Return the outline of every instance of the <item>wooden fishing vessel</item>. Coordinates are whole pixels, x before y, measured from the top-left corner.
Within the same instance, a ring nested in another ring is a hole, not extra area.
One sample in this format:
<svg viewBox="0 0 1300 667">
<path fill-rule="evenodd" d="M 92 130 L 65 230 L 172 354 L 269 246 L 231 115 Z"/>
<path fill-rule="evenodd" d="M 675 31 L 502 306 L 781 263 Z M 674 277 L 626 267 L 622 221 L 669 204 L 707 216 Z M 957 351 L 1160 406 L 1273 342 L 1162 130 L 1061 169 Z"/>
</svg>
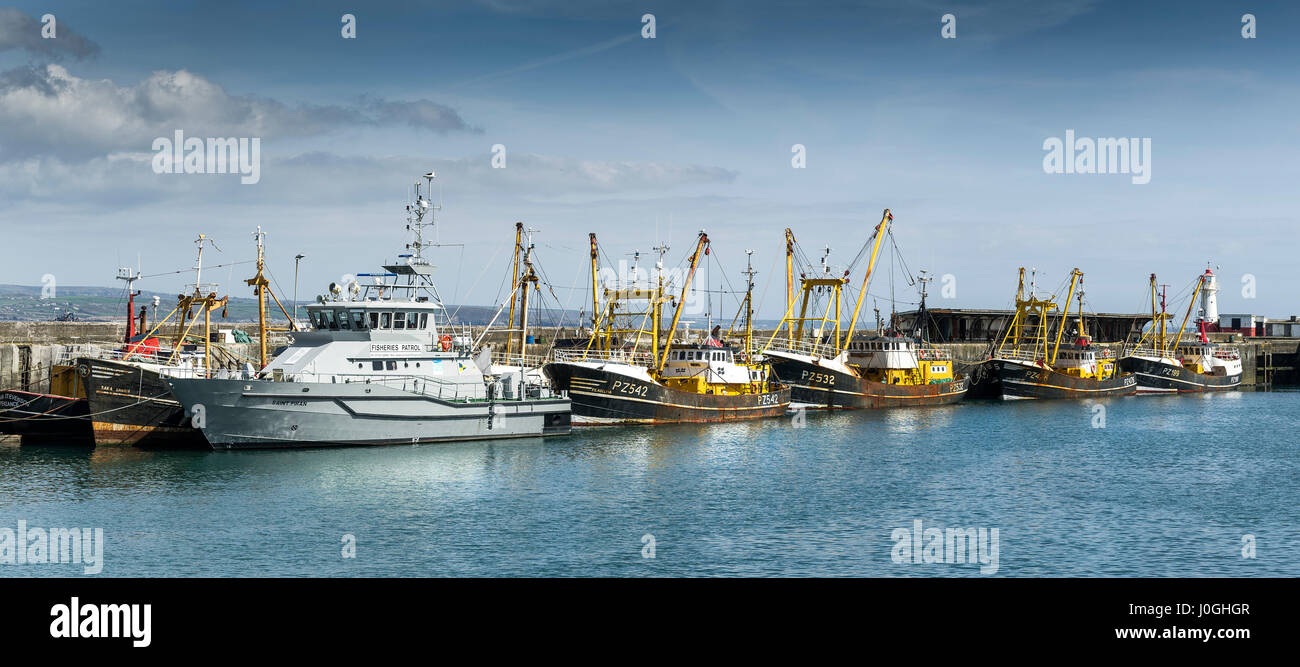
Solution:
<svg viewBox="0 0 1300 667">
<path fill-rule="evenodd" d="M 946 351 L 930 346 L 922 333 L 913 338 L 891 330 L 879 336 L 854 338 L 854 332 L 882 242 L 894 217 L 887 208 L 869 241 L 871 254 L 846 334 L 841 335 L 840 307 L 850 271 L 841 276 L 832 275 L 824 259 L 821 274 L 810 279 L 805 272 L 800 279 L 799 315 L 794 315 L 793 281 L 795 249 L 793 234 L 787 228 L 787 309 L 782 321 L 762 351 L 781 380 L 791 386 L 793 405 L 817 408 L 874 408 L 943 405 L 961 400 L 968 390 L 968 379 L 955 373 L 952 358 Z M 814 302 L 820 297 L 827 303 L 823 311 Z M 809 317 L 809 306 L 823 314 Z"/>
<path fill-rule="evenodd" d="M 1206 275 L 1199 276 L 1189 302 L 1187 310 L 1175 336 L 1169 338 L 1166 325 L 1171 316 L 1166 312 L 1165 293 L 1160 290 L 1157 310 L 1157 283 L 1155 274 L 1150 275 L 1152 318 L 1150 328 L 1120 359 L 1121 369 L 1137 376 L 1137 393 L 1177 393 L 1234 390 L 1240 385 L 1243 369 L 1239 352 L 1233 347 L 1210 342 L 1206 333 L 1206 324 L 1203 317 L 1198 321 L 1198 340 L 1183 342 L 1183 334 L 1195 303 L 1206 281 Z"/>
<path fill-rule="evenodd" d="M 556 389 L 571 398 L 574 424 L 653 424 L 683 422 L 717 422 L 753 419 L 785 414 L 790 402 L 790 388 L 780 383 L 767 364 L 754 359 L 750 343 L 752 336 L 752 308 L 747 310 L 745 343 L 742 349 L 719 340 L 717 327 L 704 343 L 677 343 L 673 341 L 697 266 L 709 250 L 708 236 L 700 232 L 668 331 L 660 331 L 660 318 L 668 298 L 661 272 L 656 286 L 605 289 L 606 306 L 599 316 L 593 316 L 593 333 L 585 349 L 556 351 L 554 360 L 543 368 Z M 594 233 L 591 237 L 593 304 L 597 303 L 597 248 Z M 628 310 L 629 304 L 644 303 L 645 311 Z M 641 318 L 633 328 L 616 323 Z M 751 279 L 745 302 L 749 302 L 753 284 Z"/>
<path fill-rule="evenodd" d="M 1092 398 L 1136 393 L 1137 381 L 1133 374 L 1120 371 L 1113 354 L 1109 349 L 1095 345 L 1087 334 L 1082 312 L 1082 272 L 1075 268 L 1071 273 L 1065 310 L 1056 321 L 1055 336 L 1050 335 L 1053 321 L 1051 314 L 1057 307 L 1053 298 L 1039 299 L 1032 288 L 1026 298 L 1024 281 L 1025 269 L 1021 267 L 1016 299 L 1016 312 L 1005 333 L 981 373 L 987 383 L 986 392 L 1007 399 Z M 1069 326 L 1069 305 L 1075 296 L 1075 287 L 1079 287 L 1079 314 L 1073 336 L 1063 344 L 1065 331 Z"/>
</svg>

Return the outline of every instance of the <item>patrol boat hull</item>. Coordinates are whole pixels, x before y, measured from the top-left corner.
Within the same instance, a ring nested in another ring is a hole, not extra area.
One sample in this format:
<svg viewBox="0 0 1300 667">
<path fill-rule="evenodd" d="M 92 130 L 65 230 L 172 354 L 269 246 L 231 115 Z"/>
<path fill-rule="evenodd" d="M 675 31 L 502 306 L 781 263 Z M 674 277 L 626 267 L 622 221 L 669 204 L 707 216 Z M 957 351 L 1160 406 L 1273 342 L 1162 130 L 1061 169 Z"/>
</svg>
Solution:
<svg viewBox="0 0 1300 667">
<path fill-rule="evenodd" d="M 994 383 L 993 391 L 1003 399 L 1035 399 L 1090 398 L 1106 396 L 1131 395 L 1137 392 L 1137 378 L 1131 373 L 1117 374 L 1105 380 L 1078 377 L 1050 369 L 1003 359 L 993 359 L 986 362 L 991 370 L 990 380 Z"/>
<path fill-rule="evenodd" d="M 86 389 L 92 428 L 96 445 L 131 445 L 145 447 L 201 447 L 204 443 L 202 435 L 192 427 L 159 371 L 160 365 L 84 357 L 78 360 L 78 370 Z"/>
<path fill-rule="evenodd" d="M 1238 373 L 1230 375 L 1213 375 L 1195 372 L 1188 368 L 1151 359 L 1131 356 L 1119 359 L 1120 367 L 1126 372 L 1133 373 L 1137 379 L 1137 393 L 1183 393 L 1232 390 L 1239 387 L 1242 375 Z"/>
<path fill-rule="evenodd" d="M 652 380 L 644 368 L 621 364 L 593 362 L 552 362 L 543 369 L 557 391 L 565 392 L 571 398 L 574 424 L 583 425 L 618 424 L 648 424 L 694 422 L 727 422 L 779 416 L 787 412 L 791 399 L 790 389 L 785 387 L 772 391 L 749 394 L 702 394 L 674 389 Z"/>
<path fill-rule="evenodd" d="M 942 405 L 954 403 L 963 399 L 967 393 L 969 382 L 967 378 L 921 385 L 888 384 L 867 379 L 850 373 L 769 351 L 766 357 L 780 380 L 791 387 L 791 399 L 794 404 L 815 408 L 840 409 L 860 409 Z"/>
<path fill-rule="evenodd" d="M 337 383 L 167 378 L 172 391 L 213 450 L 409 444 L 562 435 L 570 432 L 569 400 L 565 399 L 491 400 L 450 401 L 385 385 L 361 382 Z"/>
</svg>

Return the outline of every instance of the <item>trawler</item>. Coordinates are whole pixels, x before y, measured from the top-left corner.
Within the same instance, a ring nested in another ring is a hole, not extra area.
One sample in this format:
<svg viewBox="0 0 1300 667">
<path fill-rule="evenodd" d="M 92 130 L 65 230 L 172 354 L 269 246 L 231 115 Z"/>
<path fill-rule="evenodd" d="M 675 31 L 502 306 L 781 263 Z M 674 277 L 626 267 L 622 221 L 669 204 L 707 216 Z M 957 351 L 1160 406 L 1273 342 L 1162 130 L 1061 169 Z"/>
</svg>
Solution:
<svg viewBox="0 0 1300 667">
<path fill-rule="evenodd" d="M 30 373 L 18 378 L 18 386 L 0 392 L 0 434 L 21 435 L 24 442 L 71 444 L 95 444 L 87 392 L 87 383 L 79 371 L 78 358 L 103 354 L 97 345 L 71 345 L 66 347 L 50 367 L 49 373 L 33 377 Z M 128 267 L 120 267 L 115 278 L 125 282 L 127 328 L 123 343 L 129 346 L 140 341 L 142 337 L 137 335 L 137 320 L 140 332 L 145 330 L 147 309 L 141 308 L 138 318 L 135 313 L 135 297 L 141 293 L 133 289 L 140 276 L 139 272 Z"/>
<path fill-rule="evenodd" d="M 702 230 L 697 239 L 668 331 L 661 332 L 660 319 L 669 301 L 662 272 L 662 254 L 668 248 L 660 246 L 660 269 L 656 285 L 605 289 L 605 308 L 598 309 L 596 235 L 591 237 L 593 314 L 592 334 L 585 348 L 554 351 L 554 360 L 543 368 L 555 388 L 572 399 L 575 424 L 652 424 L 682 422 L 722 422 L 784 415 L 790 403 L 790 389 L 779 382 L 767 364 L 753 357 L 747 334 L 744 349 L 725 343 L 716 326 L 704 343 L 673 342 L 696 269 L 709 250 L 709 239 Z M 752 335 L 752 307 L 747 312 L 746 331 Z M 638 304 L 644 304 L 644 311 L 633 310 Z M 752 292 L 752 280 L 745 301 Z"/>
<path fill-rule="evenodd" d="M 93 437 L 88 416 L 89 410 L 84 388 L 76 371 L 75 365 L 60 361 L 53 364 L 47 376 L 21 379 L 17 387 L 0 391 L 0 435 L 19 435 L 24 443 L 93 444 Z"/>
<path fill-rule="evenodd" d="M 1166 324 L 1172 316 L 1166 313 L 1165 295 L 1162 290 L 1159 295 L 1159 307 L 1157 311 L 1157 283 L 1155 274 L 1150 275 L 1152 317 L 1150 328 L 1120 360 L 1120 368 L 1137 376 L 1137 393 L 1166 393 L 1220 391 L 1235 389 L 1240 385 L 1243 371 L 1240 355 L 1234 347 L 1221 345 L 1209 341 L 1203 316 L 1198 323 L 1198 339 L 1184 343 L 1183 334 L 1198 296 L 1202 295 L 1207 275 L 1199 276 L 1179 329 L 1171 341 L 1167 334 Z"/>
<path fill-rule="evenodd" d="M 168 385 L 213 449 L 274 448 L 428 443 L 454 440 L 493 439 L 567 434 L 570 426 L 570 400 L 553 394 L 547 386 L 530 382 L 523 372 L 490 373 L 490 353 L 472 340 L 469 329 L 451 324 L 432 278 L 433 267 L 424 256 L 424 229 L 434 225 L 431 206 L 424 196 L 435 174 L 427 173 L 424 191 L 416 181 L 414 203 L 408 206 L 408 226 L 416 237 L 397 261 L 384 264 L 382 273 L 358 273 L 370 283 L 331 284 L 329 293 L 306 307 L 312 330 L 290 334 L 290 345 L 252 378 L 168 377 Z"/>
<path fill-rule="evenodd" d="M 176 308 L 146 330 L 142 313 L 139 335 L 129 335 L 121 348 L 94 356 L 82 356 L 77 361 L 77 372 L 85 386 L 95 445 L 132 445 L 144 447 L 201 447 L 205 441 L 185 418 L 182 406 L 174 398 L 164 378 L 169 375 L 213 371 L 214 362 L 221 373 L 248 373 L 247 362 L 213 344 L 212 313 L 219 310 L 224 318 L 228 297 L 217 297 L 218 285 L 202 282 L 204 249 L 214 241 L 202 233 L 196 240 L 195 284 L 178 296 Z M 175 334 L 169 338 L 160 331 L 170 322 L 175 322 Z M 194 330 L 201 324 L 202 340 L 196 342 Z"/>
<path fill-rule="evenodd" d="M 1060 398 L 1083 398 L 1135 394 L 1137 382 L 1133 373 L 1121 373 L 1110 349 L 1095 345 L 1087 334 L 1083 314 L 1082 272 L 1076 268 L 1071 271 L 1065 311 L 1061 313 L 1054 338 L 1050 333 L 1052 313 L 1057 307 L 1053 298 L 1043 299 L 1037 297 L 1032 281 L 1029 296 L 1025 296 L 1025 270 L 1021 267 L 1016 297 L 1016 312 L 990 359 L 984 362 L 991 392 L 1005 399 Z M 1069 325 L 1069 305 L 1074 297 L 1078 286 L 1079 312 L 1072 338 L 1063 343 L 1064 334 Z"/>
<path fill-rule="evenodd" d="M 950 353 L 927 344 L 923 330 L 915 337 L 905 337 L 894 331 L 871 337 L 854 337 L 854 332 L 882 242 L 894 217 L 887 208 L 872 236 L 870 257 L 847 332 L 841 335 L 840 314 L 843 288 L 848 284 L 851 268 L 841 276 L 832 274 L 823 258 L 823 270 L 813 278 L 801 273 L 798 317 L 794 315 L 793 281 L 796 244 L 792 232 L 787 228 L 787 312 L 763 351 L 778 377 L 792 387 L 792 405 L 816 408 L 875 408 L 948 404 L 962 399 L 968 390 L 968 378 L 955 374 Z M 827 303 L 820 316 L 808 316 L 809 305 L 820 295 Z M 826 332 L 833 325 L 833 333 Z"/>
</svg>

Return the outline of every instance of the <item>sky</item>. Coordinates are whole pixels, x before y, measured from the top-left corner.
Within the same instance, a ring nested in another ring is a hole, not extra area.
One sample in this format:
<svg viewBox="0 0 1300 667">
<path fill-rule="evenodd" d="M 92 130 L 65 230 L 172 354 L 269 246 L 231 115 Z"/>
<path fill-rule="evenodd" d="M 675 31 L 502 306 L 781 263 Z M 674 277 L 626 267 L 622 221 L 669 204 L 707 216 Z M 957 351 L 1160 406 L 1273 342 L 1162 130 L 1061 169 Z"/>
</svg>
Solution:
<svg viewBox="0 0 1300 667">
<path fill-rule="evenodd" d="M 784 229 L 789 226 L 813 263 L 827 246 L 837 272 L 851 263 L 888 207 L 899 254 L 882 259 L 869 291 L 874 301 L 908 309 L 917 298 L 902 271 L 932 273 L 931 307 L 1007 308 L 1014 294 L 1017 266 L 1033 267 L 1049 291 L 1080 267 L 1091 311 L 1137 312 L 1149 307 L 1148 274 L 1181 296 L 1209 263 L 1220 276 L 1219 310 L 1283 317 L 1300 312 L 1294 258 L 1300 160 L 1299 4 L 1287 2 L 1132 2 L 1021 0 L 993 3 L 870 0 L 778 1 L 467 0 L 455 2 L 50 2 L 0 9 L 0 283 L 40 284 L 47 273 L 65 285 L 111 285 L 117 266 L 139 266 L 144 290 L 181 290 L 199 232 L 218 241 L 208 264 L 248 261 L 254 254 L 252 231 L 262 226 L 274 286 L 282 296 L 293 292 L 294 256 L 301 253 L 300 301 L 351 274 L 373 270 L 408 242 L 404 209 L 419 175 L 434 170 L 440 244 L 431 254 L 445 301 L 485 305 L 499 301 L 517 220 L 535 229 L 536 253 L 557 305 L 578 308 L 587 298 L 587 232 L 596 232 L 608 264 L 667 243 L 667 265 L 679 265 L 702 228 L 712 240 L 710 287 L 742 286 L 746 251 L 752 249 L 759 316 L 776 318 L 784 311 Z M 1045 141 L 1075 137 L 1150 139 L 1150 182 L 1136 185 L 1129 174 L 1047 173 Z M 156 138 L 258 138 L 260 179 L 244 185 L 238 174 L 155 173 Z M 248 264 L 213 269 L 206 276 L 247 297 Z M 355 16 L 355 38 L 343 38 L 343 14 Z M 1243 38 L 1242 15 L 1253 14 L 1255 38 Z M 46 13 L 54 15 L 55 37 L 41 38 Z M 495 145 L 504 146 L 505 168 L 493 168 Z M 654 14 L 654 39 L 643 37 L 646 13 Z M 736 299 L 728 295 L 716 313 L 730 316 Z M 803 145 L 804 167 L 795 168 L 794 145 Z"/>
</svg>

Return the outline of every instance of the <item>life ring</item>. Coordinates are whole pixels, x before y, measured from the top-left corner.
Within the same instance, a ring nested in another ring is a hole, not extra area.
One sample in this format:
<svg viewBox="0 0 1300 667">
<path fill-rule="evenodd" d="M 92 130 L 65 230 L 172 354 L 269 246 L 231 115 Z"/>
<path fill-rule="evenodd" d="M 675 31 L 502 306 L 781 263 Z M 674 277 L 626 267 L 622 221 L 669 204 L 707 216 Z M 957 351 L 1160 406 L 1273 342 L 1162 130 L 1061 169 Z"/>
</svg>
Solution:
<svg viewBox="0 0 1300 667">
<path fill-rule="evenodd" d="M 450 351 L 452 346 L 452 336 L 448 335 L 442 335 L 439 340 L 440 344 L 441 351 Z"/>
</svg>

